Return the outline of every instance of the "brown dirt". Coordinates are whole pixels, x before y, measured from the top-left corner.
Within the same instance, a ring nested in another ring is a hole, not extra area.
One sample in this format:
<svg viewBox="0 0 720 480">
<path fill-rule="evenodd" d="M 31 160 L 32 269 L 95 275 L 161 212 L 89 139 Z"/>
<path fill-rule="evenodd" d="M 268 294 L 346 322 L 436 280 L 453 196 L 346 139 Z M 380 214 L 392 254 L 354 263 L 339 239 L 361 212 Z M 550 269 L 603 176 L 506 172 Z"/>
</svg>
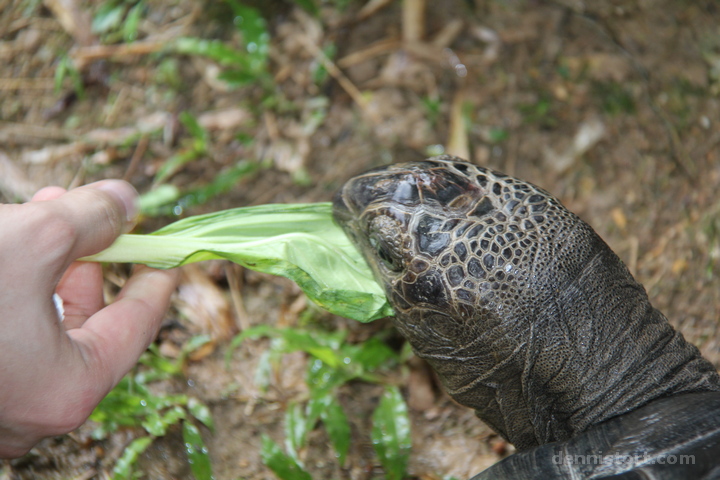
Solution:
<svg viewBox="0 0 720 480">
<path fill-rule="evenodd" d="M 260 2 L 272 28 L 271 71 L 275 78 L 276 107 L 263 110 L 257 85 L 229 91 L 212 78 L 213 61 L 165 52 L 102 59 L 86 69 L 86 98 L 60 104 L 72 90 L 68 80 L 58 95 L 51 89 L 58 58 L 96 40 L 67 33 L 52 11 L 38 2 L 0 2 L 0 202 L 21 200 L 38 187 L 53 183 L 69 187 L 105 177 L 127 177 L 141 192 L 150 189 L 152 177 L 164 160 L 181 150 L 188 135 L 178 128 L 177 115 L 184 110 L 197 115 L 234 108 L 212 118 L 210 153 L 172 176 L 171 183 L 183 188 L 199 184 L 240 159 L 255 159 L 265 167 L 227 193 L 182 215 L 252 204 L 327 201 L 346 178 L 376 165 L 423 158 L 430 147 L 450 145 L 476 162 L 532 181 L 556 195 L 598 231 L 646 287 L 653 302 L 716 366 L 720 366 L 720 201 L 720 8 L 714 0 L 476 1 L 429 2 L 425 25 L 427 43 L 458 19 L 462 28 L 445 49 L 401 44 L 400 1 L 359 20 L 359 4 L 353 2 L 344 13 L 327 6 L 316 19 L 283 2 Z M 261 433 L 281 442 L 283 411 L 289 402 L 304 398 L 304 355 L 287 356 L 266 392 L 252 380 L 258 358 L 268 343 L 249 340 L 236 351 L 229 370 L 222 365 L 227 342 L 218 339 L 214 352 L 187 365 L 187 381 L 166 386 L 198 397 L 211 407 L 218 430 L 204 433 L 218 479 L 274 479 L 258 458 Z M 284 280 L 211 263 L 198 269 L 209 283 L 221 305 L 184 310 L 182 294 L 170 312 L 161 347 L 171 354 L 192 334 L 210 331 L 219 339 L 237 325 L 296 325 L 303 304 L 298 288 Z M 511 450 L 469 412 L 435 390 L 428 407 L 412 411 L 413 445 L 410 472 L 416 479 L 465 478 L 487 467 Z M 90 442 L 88 424 L 69 436 L 46 440 L 23 459 L 3 463 L 1 479 L 103 478 L 134 432 L 120 432 L 105 442 Z M 369 416 L 382 390 L 360 382 L 345 386 L 340 397 L 353 423 L 353 445 L 346 466 L 338 467 L 322 430 L 314 431 L 303 457 L 314 479 L 371 479 L 382 475 L 369 440 Z M 223 8 L 189 1 L 150 2 L 137 39 L 160 44 L 183 35 L 237 41 Z M 178 432 L 172 432 L 140 460 L 148 479 L 190 478 Z M 310 76 L 318 55 L 304 44 L 337 46 L 336 63 L 368 102 L 362 109 L 334 79 L 317 86 Z M 87 133 L 138 125 L 154 114 L 167 134 L 116 146 L 87 141 Z M 317 312 L 323 325 L 349 330 L 351 341 L 359 341 L 390 327 L 384 320 L 366 326 Z M 237 288 L 245 308 L 233 307 L 225 275 L 228 270 L 242 280 Z M 384 39 L 388 48 L 358 60 L 347 56 Z M 393 373 L 390 380 L 409 386 L 406 366 Z M 173 219 L 146 220 L 140 227 L 148 231 Z M 325 121 L 313 127 L 313 114 L 325 112 Z M 255 139 L 250 144 L 235 140 L 238 132 Z M 448 140 L 455 133 L 467 143 Z"/>
</svg>

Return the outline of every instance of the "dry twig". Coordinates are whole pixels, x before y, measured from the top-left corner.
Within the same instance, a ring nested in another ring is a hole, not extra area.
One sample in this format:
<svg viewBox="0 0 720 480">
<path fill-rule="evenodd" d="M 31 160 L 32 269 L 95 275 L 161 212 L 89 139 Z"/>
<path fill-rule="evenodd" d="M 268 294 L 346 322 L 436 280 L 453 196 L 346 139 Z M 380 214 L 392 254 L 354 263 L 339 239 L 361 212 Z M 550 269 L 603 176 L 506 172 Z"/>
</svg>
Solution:
<svg viewBox="0 0 720 480">
<path fill-rule="evenodd" d="M 402 26 L 403 42 L 408 43 L 419 42 L 423 40 L 425 32 L 424 24 L 425 22 L 425 14 L 426 0 L 404 0 L 402 11 Z"/>
</svg>

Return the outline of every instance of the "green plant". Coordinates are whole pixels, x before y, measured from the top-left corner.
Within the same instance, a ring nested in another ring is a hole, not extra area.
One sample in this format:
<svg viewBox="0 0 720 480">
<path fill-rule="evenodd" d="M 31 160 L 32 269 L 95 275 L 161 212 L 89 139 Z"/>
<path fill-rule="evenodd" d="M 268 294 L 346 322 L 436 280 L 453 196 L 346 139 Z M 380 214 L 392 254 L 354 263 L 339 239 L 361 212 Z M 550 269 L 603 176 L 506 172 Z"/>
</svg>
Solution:
<svg viewBox="0 0 720 480">
<path fill-rule="evenodd" d="M 311 478 L 303 466 L 299 453 L 307 441 L 307 434 L 322 422 L 341 466 L 345 462 L 351 439 L 348 419 L 337 397 L 337 391 L 343 384 L 355 380 L 382 384 L 382 378 L 377 371 L 399 361 L 399 356 L 380 340 L 373 338 L 361 344 L 346 343 L 346 331 L 328 332 L 295 328 L 280 329 L 263 325 L 246 330 L 234 338 L 226 354 L 227 362 L 235 348 L 248 338 L 272 338 L 270 348 L 265 352 L 259 362 L 257 380 L 265 386 L 273 365 L 278 361 L 280 356 L 291 352 L 302 351 L 311 356 L 305 378 L 310 392 L 308 402 L 289 404 L 285 418 L 285 451 L 267 436 L 263 438 L 262 456 L 265 464 L 283 480 L 307 479 Z M 380 461 L 391 480 L 400 480 L 405 474 L 410 445 L 410 424 L 406 405 L 397 387 L 388 386 L 373 416 L 372 440 Z"/>
<path fill-rule="evenodd" d="M 407 407 L 397 387 L 387 387 L 379 405 L 373 415 L 372 441 L 379 458 L 387 474 L 388 480 L 401 480 L 405 475 L 411 447 L 410 426 Z"/>
<path fill-rule="evenodd" d="M 188 461 L 196 480 L 211 480 L 213 476 L 208 454 L 198 428 L 193 424 L 193 419 L 198 420 L 212 431 L 214 427 L 209 409 L 195 398 L 186 395 L 156 394 L 151 392 L 149 386 L 152 382 L 181 374 L 183 365 L 188 354 L 210 340 L 205 336 L 200 336 L 192 339 L 183 349 L 178 359 L 171 361 L 159 355 L 157 348 L 153 346 L 141 357 L 140 363 L 147 367 L 137 372 L 126 375 L 119 383 L 100 403 L 91 415 L 89 419 L 99 424 L 93 433 L 95 439 L 103 439 L 121 427 L 131 427 L 142 428 L 146 434 L 133 440 L 126 448 L 113 469 L 113 480 L 134 478 L 135 465 L 139 456 L 149 447 L 156 438 L 166 435 L 169 429 L 177 425 L 181 425 Z"/>
<path fill-rule="evenodd" d="M 190 37 L 185 37 L 178 40 L 175 46 L 176 51 L 183 54 L 197 55 L 206 57 L 219 63 L 224 69 L 219 78 L 231 86 L 237 87 L 253 83 L 270 86 L 272 79 L 267 69 L 270 36 L 265 21 L 257 9 L 241 4 L 234 0 L 226 0 L 235 15 L 234 23 L 242 38 L 242 47 L 238 48 L 220 40 L 212 40 Z"/>
<path fill-rule="evenodd" d="M 82 78 L 79 72 L 75 67 L 71 59 L 67 56 L 63 56 L 59 61 L 55 71 L 54 82 L 54 88 L 56 95 L 61 89 L 64 81 L 67 76 L 71 79 L 77 97 L 81 99 L 84 98 L 84 86 Z"/>
<path fill-rule="evenodd" d="M 144 0 L 137 1 L 125 0 L 107 0 L 101 4 L 93 16 L 92 25 L 92 32 L 101 35 L 103 43 L 114 43 L 120 41 L 131 42 L 137 38 L 139 21 L 146 7 Z"/>
</svg>

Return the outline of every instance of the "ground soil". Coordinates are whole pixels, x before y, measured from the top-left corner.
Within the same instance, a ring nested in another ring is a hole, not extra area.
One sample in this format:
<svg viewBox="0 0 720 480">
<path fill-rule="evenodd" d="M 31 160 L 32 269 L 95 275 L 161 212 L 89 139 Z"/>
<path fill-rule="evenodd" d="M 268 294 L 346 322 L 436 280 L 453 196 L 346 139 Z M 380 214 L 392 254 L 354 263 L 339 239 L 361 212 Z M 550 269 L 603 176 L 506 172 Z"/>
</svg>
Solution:
<svg viewBox="0 0 720 480">
<path fill-rule="evenodd" d="M 204 120 L 210 134 L 209 152 L 178 171 L 169 182 L 180 188 L 196 187 L 243 158 L 263 165 L 257 172 L 204 204 L 175 212 L 183 216 L 241 205 L 327 201 L 346 178 L 377 165 L 424 158 L 431 152 L 448 151 L 543 186 L 595 228 L 645 286 L 653 302 L 711 362 L 720 367 L 720 8 L 715 0 L 479 1 L 428 2 L 420 43 L 404 42 L 400 0 L 363 17 L 359 1 L 342 10 L 331 2 L 313 17 L 289 2 L 257 2 L 270 24 L 273 103 L 262 105 L 263 91 L 257 84 L 230 90 L 217 77 L 213 61 L 155 48 L 185 35 L 240 43 L 222 5 L 182 0 L 171 2 L 149 1 L 136 38 L 152 46 L 150 53 L 91 57 L 88 49 L 102 43 L 118 45 L 118 39 L 100 39 L 62 23 L 54 2 L 0 0 L 0 202 L 20 201 L 45 184 L 72 187 L 104 177 L 127 178 L 143 193 L 151 188 L 153 177 L 164 160 L 186 148 L 189 136 L 177 119 L 184 110 Z M 259 457 L 261 434 L 283 440 L 282 416 L 289 402 L 305 398 L 305 355 L 285 356 L 267 391 L 256 385 L 253 372 L 268 342 L 250 340 L 237 349 L 227 370 L 222 362 L 229 335 L 250 324 L 297 325 L 306 304 L 298 288 L 288 281 L 211 261 L 187 272 L 159 341 L 162 350 L 172 356 L 195 333 L 212 333 L 213 348 L 186 364 L 186 377 L 161 387 L 195 396 L 210 406 L 218 428 L 204 433 L 217 479 L 273 479 Z M 469 411 L 453 403 L 416 362 L 389 375 L 410 400 L 414 439 L 409 474 L 417 479 L 467 478 L 513 451 Z M 46 440 L 24 458 L 2 463 L 0 479 L 103 479 L 135 431 L 121 431 L 102 443 L 89 440 L 90 424 L 70 435 Z M 353 442 L 347 464 L 338 467 L 323 429 L 313 433 L 303 459 L 316 480 L 383 478 L 369 437 L 369 417 L 383 389 L 357 381 L 342 388 L 341 400 L 352 421 Z M 191 479 L 179 433 L 173 430 L 139 460 L 146 479 Z M 313 310 L 313 317 L 327 328 L 348 329 L 350 342 L 358 342 L 380 333 L 400 344 L 386 320 L 364 325 Z M 52 81 L 61 56 L 85 60 L 80 69 L 86 84 L 84 97 L 75 99 L 69 78 L 57 92 Z M 332 59 L 345 78 L 314 82 L 313 75 L 321 61 L 316 46 L 337 48 Z M 125 129 L 160 121 L 164 136 L 130 135 L 124 143 L 88 139 L 104 133 L 117 141 Z M 146 232 L 174 220 L 170 217 L 145 219 L 138 229 Z M 125 277 L 125 268 L 108 267 L 109 286 Z M 79 3 L 79 17 L 100 7 Z M 411 371 L 419 371 L 421 380 L 409 381 Z"/>
</svg>

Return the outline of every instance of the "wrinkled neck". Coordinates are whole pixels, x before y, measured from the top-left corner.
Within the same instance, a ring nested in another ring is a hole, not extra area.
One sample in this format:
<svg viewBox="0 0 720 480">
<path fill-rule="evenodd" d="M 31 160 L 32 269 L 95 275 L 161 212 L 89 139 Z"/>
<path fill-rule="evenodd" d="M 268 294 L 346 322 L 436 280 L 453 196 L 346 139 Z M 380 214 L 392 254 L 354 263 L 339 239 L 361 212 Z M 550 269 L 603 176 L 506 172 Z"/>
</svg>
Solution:
<svg viewBox="0 0 720 480">
<path fill-rule="evenodd" d="M 495 314 L 480 309 L 472 319 L 451 319 L 438 313 L 424 312 L 420 315 L 399 316 L 395 323 L 421 357 L 425 358 L 438 373 L 449 394 L 460 403 L 475 409 L 479 417 L 519 449 L 570 438 L 596 424 L 636 409 L 657 398 L 684 392 L 720 391 L 720 378 L 712 365 L 700 356 L 698 349 L 687 342 L 650 303 L 642 286 L 635 281 L 620 259 L 596 236 L 593 249 L 586 248 L 587 260 L 576 270 L 566 269 L 561 276 L 553 267 L 546 271 L 547 279 L 536 273 L 538 285 L 534 290 L 546 292 L 533 299 L 533 308 L 496 309 Z M 562 257 L 563 250 L 574 248 L 572 240 L 555 253 Z"/>
</svg>

